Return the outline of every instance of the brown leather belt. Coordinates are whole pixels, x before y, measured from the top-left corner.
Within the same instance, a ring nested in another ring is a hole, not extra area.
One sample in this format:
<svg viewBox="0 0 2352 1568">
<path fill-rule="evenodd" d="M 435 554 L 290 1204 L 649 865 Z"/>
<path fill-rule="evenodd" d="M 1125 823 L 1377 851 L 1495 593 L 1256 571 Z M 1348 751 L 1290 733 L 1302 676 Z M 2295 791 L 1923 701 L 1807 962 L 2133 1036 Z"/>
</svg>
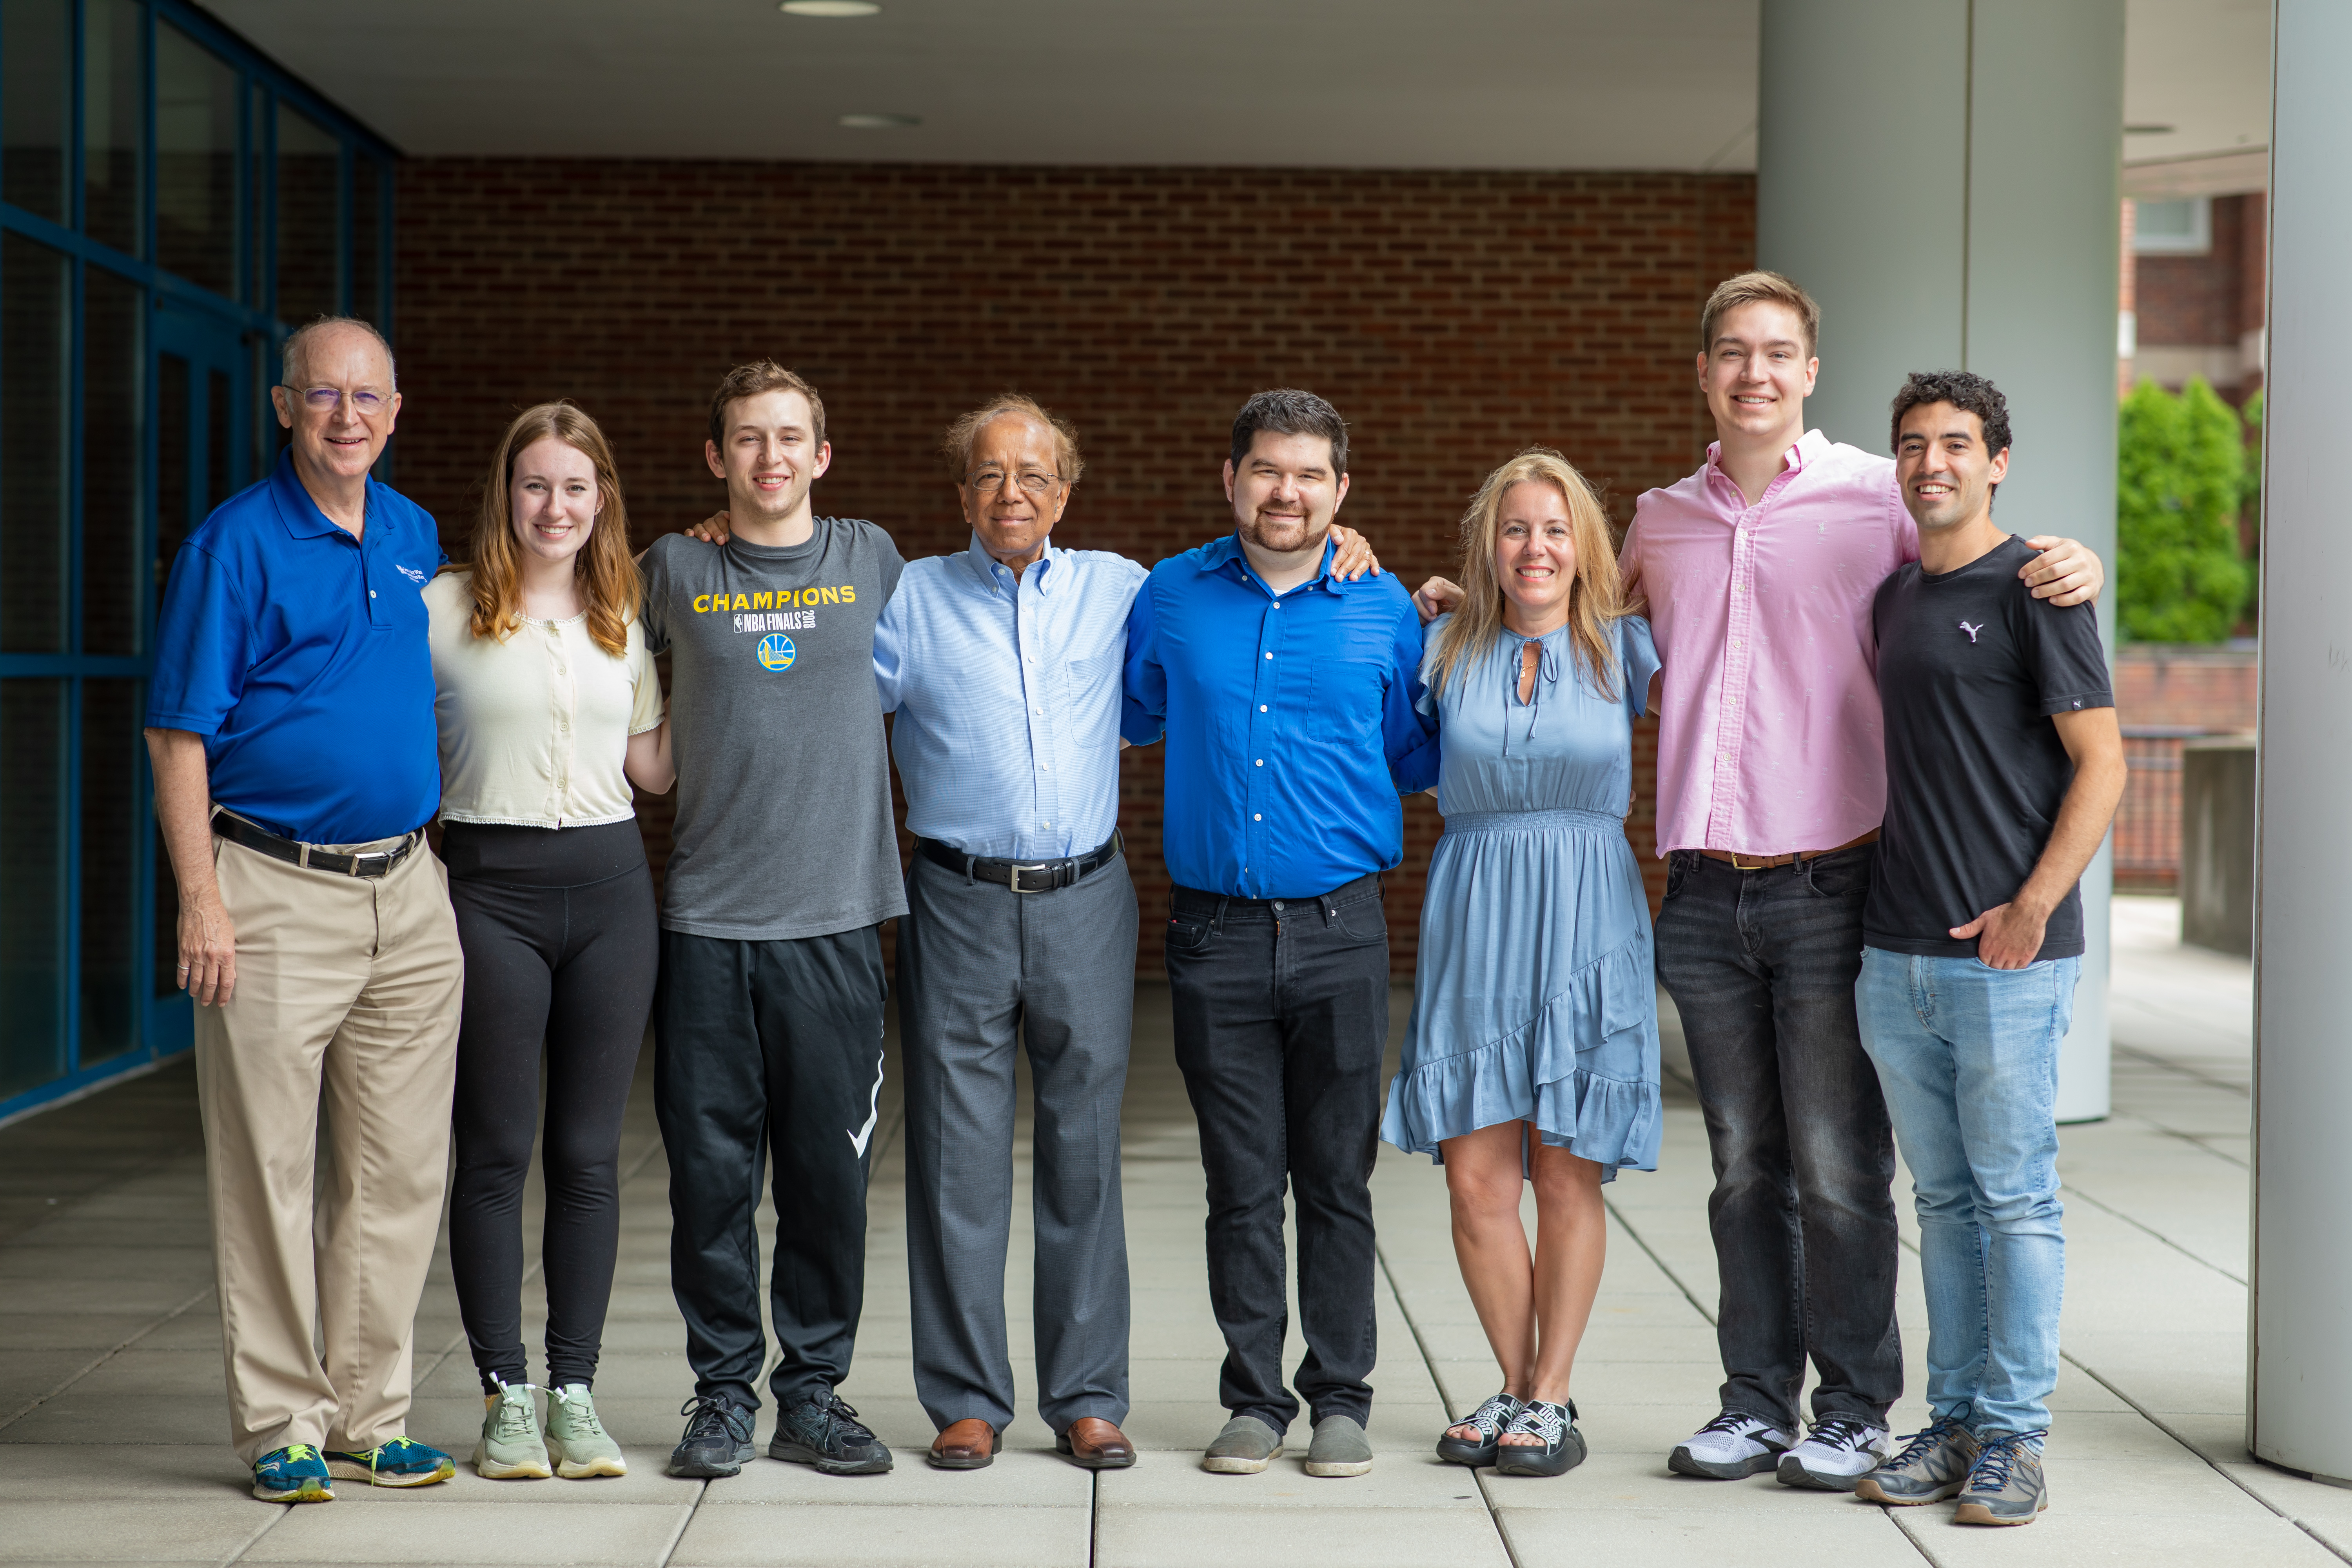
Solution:
<svg viewBox="0 0 2352 1568">
<path fill-rule="evenodd" d="M 1880 837 L 1880 829 L 1874 828 L 1843 844 L 1831 848 L 1761 857 L 1748 857 L 1735 852 L 1701 848 L 1696 852 L 1707 858 L 1729 865 L 1738 870 L 1749 871 L 1780 868 L 1802 859 L 1811 859 L 1875 842 Z"/>
</svg>

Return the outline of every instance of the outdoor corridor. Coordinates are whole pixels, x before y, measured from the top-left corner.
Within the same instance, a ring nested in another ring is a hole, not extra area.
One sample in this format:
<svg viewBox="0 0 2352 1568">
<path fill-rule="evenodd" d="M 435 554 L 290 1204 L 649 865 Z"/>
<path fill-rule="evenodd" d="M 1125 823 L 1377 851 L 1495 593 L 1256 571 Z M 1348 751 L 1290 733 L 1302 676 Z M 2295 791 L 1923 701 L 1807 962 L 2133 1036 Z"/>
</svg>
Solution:
<svg viewBox="0 0 2352 1568">
<path fill-rule="evenodd" d="M 2352 1559 L 2352 1494 L 2254 1465 L 2243 1451 L 2250 966 L 2176 943 L 2169 900 L 2116 900 L 2114 1117 L 2063 1132 L 2069 1255 L 2063 1372 L 2049 1455 L 2053 1511 L 2024 1531 L 1962 1530 L 1941 1506 L 1896 1514 L 1840 1496 L 1670 1477 L 1664 1455 L 1717 1408 L 1706 1144 L 1669 1023 L 1667 1133 L 1659 1173 L 1629 1173 L 1612 1187 L 1609 1269 L 1574 1383 L 1591 1458 L 1559 1480 L 1501 1479 L 1438 1463 L 1430 1448 L 1441 1426 L 1492 1392 L 1496 1376 L 1454 1268 L 1441 1173 L 1386 1148 L 1375 1181 L 1383 1267 L 1371 1476 L 1316 1481 L 1291 1455 L 1257 1478 L 1205 1475 L 1197 1456 L 1223 1417 L 1213 1398 L 1222 1348 L 1206 1300 L 1197 1139 L 1171 1056 L 1165 987 L 1142 987 L 1126 1113 L 1126 1198 L 1134 1279 L 1132 1470 L 1091 1477 L 1052 1456 L 1050 1434 L 1025 1410 L 996 1466 L 976 1474 L 930 1471 L 908 1366 L 901 1144 L 887 1098 L 872 1195 L 867 1308 L 847 1397 L 898 1452 L 890 1476 L 836 1479 L 761 1458 L 730 1481 L 677 1482 L 660 1472 L 691 1384 L 667 1276 L 666 1172 L 643 1068 L 624 1144 L 625 1237 L 597 1399 L 607 1424 L 630 1449 L 632 1475 L 605 1482 L 485 1483 L 464 1466 L 482 1414 L 443 1257 L 419 1318 L 413 1434 L 458 1454 L 458 1480 L 415 1494 L 340 1485 L 334 1505 L 284 1509 L 253 1501 L 226 1437 L 194 1075 L 185 1062 L 0 1131 L 0 1562 L 456 1563 L 1080 1564 L 1614 1565 L 2245 1563 L 2282 1568 Z M 1914 1259 L 1906 1254 L 1903 1318 L 1911 1373 L 1896 1430 L 1918 1426 L 1925 1331 Z M 1015 1363 L 1028 1389 L 1025 1157 L 1019 1161 L 1012 1292 Z"/>
</svg>

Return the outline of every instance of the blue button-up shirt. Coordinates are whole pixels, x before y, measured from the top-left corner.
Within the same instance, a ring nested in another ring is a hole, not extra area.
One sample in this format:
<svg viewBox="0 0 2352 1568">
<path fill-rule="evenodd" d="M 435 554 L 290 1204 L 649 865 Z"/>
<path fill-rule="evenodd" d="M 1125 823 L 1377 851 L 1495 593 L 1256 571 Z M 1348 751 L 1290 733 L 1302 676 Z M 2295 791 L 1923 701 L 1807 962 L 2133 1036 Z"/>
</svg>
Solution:
<svg viewBox="0 0 2352 1568">
<path fill-rule="evenodd" d="M 896 713 L 891 746 L 908 797 L 908 830 L 979 856 L 1035 860 L 1082 855 L 1109 839 L 1117 821 L 1121 668 L 1129 608 L 1146 575 L 1142 566 L 1112 552 L 1054 549 L 1017 575 L 987 554 L 976 537 L 965 552 L 910 562 L 876 629 L 873 658 L 883 709 Z"/>
<path fill-rule="evenodd" d="M 185 541 L 174 560 L 159 619 L 146 724 L 205 736 L 212 799 L 277 834 L 312 844 L 360 843 L 393 837 L 423 826 L 437 807 L 441 784 L 432 668 L 422 589 L 446 560 L 430 514 L 373 479 L 366 483 L 363 538 L 355 538 L 320 511 L 282 453 L 270 478 L 226 500 Z"/>
<path fill-rule="evenodd" d="M 1135 602 L 1127 634 L 1124 737 L 1139 745 L 1166 734 L 1163 850 L 1171 878 L 1180 885 L 1240 898 L 1310 898 L 1402 860 L 1401 795 L 1434 784 L 1438 752 L 1433 722 L 1417 713 L 1422 631 L 1410 598 L 1392 574 L 1348 582 L 1331 575 L 1332 545 L 1316 579 L 1277 596 L 1249 566 L 1237 536 L 1228 536 L 1159 563 Z"/>
</svg>

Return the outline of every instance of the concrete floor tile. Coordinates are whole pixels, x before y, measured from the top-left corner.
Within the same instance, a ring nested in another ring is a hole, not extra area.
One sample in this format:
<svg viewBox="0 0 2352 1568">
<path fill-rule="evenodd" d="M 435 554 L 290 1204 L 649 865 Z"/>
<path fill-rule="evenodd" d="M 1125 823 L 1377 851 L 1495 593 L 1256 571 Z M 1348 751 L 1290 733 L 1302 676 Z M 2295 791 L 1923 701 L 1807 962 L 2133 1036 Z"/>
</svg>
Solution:
<svg viewBox="0 0 2352 1568">
<path fill-rule="evenodd" d="M 931 1468 L 919 1447 L 898 1452 L 893 1470 L 881 1476 L 835 1477 L 823 1475 L 809 1467 L 763 1458 L 747 1466 L 739 1477 L 711 1481 L 702 1507 L 767 1504 L 998 1508 L 1015 1507 L 1090 1508 L 1094 1479 L 1046 1447 L 1004 1447 L 991 1466 L 978 1471 L 944 1471 Z"/>
<path fill-rule="evenodd" d="M 10 1563 L 27 1558 L 75 1562 L 121 1560 L 156 1563 L 225 1562 L 271 1522 L 271 1507 L 224 1488 L 214 1494 L 98 1499 L 52 1497 L 37 1506 L 14 1500 L 6 1504 L 5 1545 L 0 1552 Z"/>
<path fill-rule="evenodd" d="M 538 1506 L 624 1503 L 689 1506 L 700 1498 L 704 1482 L 670 1478 L 663 1470 L 671 1448 L 624 1446 L 629 1474 L 573 1480 L 552 1477 L 543 1480 L 489 1480 L 478 1476 L 471 1464 L 472 1441 L 448 1448 L 457 1463 L 457 1476 L 422 1492 L 338 1483 L 337 1501 L 370 1507 L 478 1505 Z"/>
<path fill-rule="evenodd" d="M 1225 1563 L 1257 1568 L 1271 1562 L 1341 1563 L 1351 1568 L 1424 1568 L 1442 1562 L 1451 1568 L 1502 1568 L 1509 1562 L 1487 1516 L 1466 1508 L 1352 1510 L 1334 1508 L 1232 1508 L 1207 1512 L 1178 1508 L 1106 1506 L 1099 1510 L 1094 1563 L 1104 1568 L 1217 1568 Z"/>
<path fill-rule="evenodd" d="M 1832 1562 L 1843 1568 L 1920 1568 L 1921 1553 L 1877 1508 L 1832 1507 L 1795 1528 L 1760 1529 L 1757 1515 L 1675 1509 L 1586 1510 L 1515 1507 L 1507 1499 L 1498 1504 L 1499 1521 L 1519 1564 L 1636 1564 L 1651 1568 L 1808 1568 Z"/>
<path fill-rule="evenodd" d="M 1226 1509 L 1277 1509 L 1323 1511 L 1402 1509 L 1441 1510 L 1455 1507 L 1485 1512 L 1475 1476 L 1468 1469 L 1436 1459 L 1434 1453 L 1378 1453 L 1374 1469 L 1368 1478 L 1311 1478 L 1303 1471 L 1303 1447 L 1254 1476 L 1212 1474 L 1200 1468 L 1197 1454 L 1144 1455 L 1131 1469 L 1102 1473 L 1097 1500 L 1103 1508 L 1140 1507 L 1211 1513 Z"/>
<path fill-rule="evenodd" d="M 241 1559 L 250 1563 L 401 1563 L 417 1565 L 484 1561 L 514 1564 L 655 1564 L 688 1512 L 685 1503 L 611 1504 L 567 1510 L 539 1507 L 489 1508 L 451 1504 L 446 1499 L 419 1492 L 400 1494 L 391 1500 L 398 1506 L 349 1506 L 340 1496 L 334 1504 L 295 1508 Z"/>
<path fill-rule="evenodd" d="M 921 1506 L 852 1503 L 811 1508 L 770 1503 L 708 1507 L 698 1510 L 669 1560 L 672 1568 L 731 1568 L 735 1565 L 857 1564 L 861 1568 L 929 1568 L 944 1561 L 986 1568 L 1087 1568 L 1092 1546 L 1092 1520 L 1084 1507 L 992 1507 L 940 1504 Z"/>
</svg>

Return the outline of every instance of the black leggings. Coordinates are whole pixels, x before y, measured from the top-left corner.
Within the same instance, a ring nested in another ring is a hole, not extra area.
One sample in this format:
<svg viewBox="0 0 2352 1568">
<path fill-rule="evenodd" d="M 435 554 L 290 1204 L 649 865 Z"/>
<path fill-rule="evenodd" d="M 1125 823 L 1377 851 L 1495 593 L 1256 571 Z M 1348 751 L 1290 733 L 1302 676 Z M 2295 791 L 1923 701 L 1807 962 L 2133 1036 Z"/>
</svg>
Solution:
<svg viewBox="0 0 2352 1568">
<path fill-rule="evenodd" d="M 593 1383 L 619 1245 L 618 1145 L 623 1116 L 653 996 L 658 963 L 656 913 L 638 826 L 629 822 L 561 829 L 448 824 L 443 847 L 467 969 L 454 1106 L 456 1167 L 450 1213 L 450 1258 L 462 1316 L 484 1391 L 529 1377 L 520 1326 L 523 1254 L 520 1208 L 539 1115 L 541 1047 L 547 1065 L 543 1267 L 548 1309 L 549 1386 Z"/>
</svg>

